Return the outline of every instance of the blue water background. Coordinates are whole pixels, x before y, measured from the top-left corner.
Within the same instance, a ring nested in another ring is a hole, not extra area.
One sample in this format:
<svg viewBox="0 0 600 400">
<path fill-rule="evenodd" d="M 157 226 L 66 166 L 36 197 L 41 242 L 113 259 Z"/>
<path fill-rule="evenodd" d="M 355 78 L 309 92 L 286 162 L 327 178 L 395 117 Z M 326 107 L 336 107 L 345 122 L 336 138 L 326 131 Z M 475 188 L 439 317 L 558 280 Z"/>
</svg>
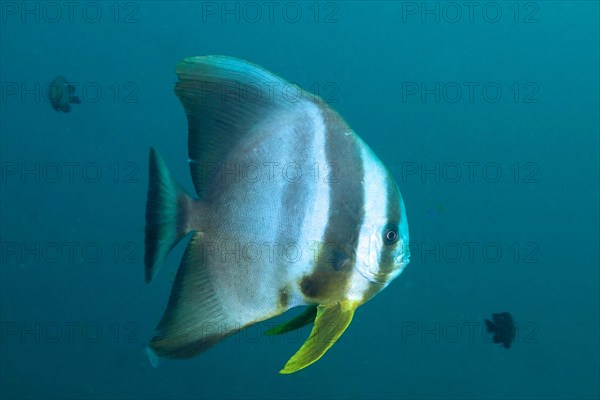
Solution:
<svg viewBox="0 0 600 400">
<path fill-rule="evenodd" d="M 472 23 L 465 14 L 453 23 L 454 14 L 409 14 L 407 7 L 436 7 L 436 2 L 381 2 L 293 3 L 304 12 L 296 24 L 278 8 L 270 22 L 263 2 L 260 17 L 206 14 L 207 3 L 152 1 L 96 3 L 104 14 L 98 23 L 88 21 L 76 10 L 73 22 L 65 14 L 56 22 L 11 13 L 24 2 L 2 2 L 0 70 L 2 84 L 0 158 L 3 168 L 0 198 L 2 257 L 0 281 L 1 342 L 0 361 L 0 396 L 4 399 L 85 398 L 599 398 L 599 386 L 599 56 L 599 7 L 595 1 L 494 2 L 504 12 L 496 24 L 485 19 L 477 7 Z M 321 361 L 294 375 L 281 377 L 277 372 L 310 332 L 272 339 L 261 336 L 264 325 L 233 337 L 190 361 L 161 360 L 158 368 L 151 367 L 143 349 L 164 309 L 184 246 L 178 245 L 151 286 L 144 283 L 142 258 L 148 148 L 156 146 L 183 187 L 193 190 L 187 163 L 187 125 L 183 109 L 173 92 L 175 64 L 185 56 L 223 54 L 247 59 L 324 96 L 391 169 L 405 198 L 414 252 L 408 269 L 378 296 L 358 310 L 349 329 Z M 55 112 L 40 94 L 23 93 L 23 87 L 35 90 L 60 74 L 90 90 L 69 115 Z M 483 330 L 483 319 L 501 310 L 511 312 L 519 326 L 518 340 L 508 350 L 490 342 Z M 11 249 L 57 244 L 64 251 L 72 241 L 79 247 L 92 242 L 104 252 L 97 263 L 75 251 L 73 261 L 64 254 L 55 262 L 50 254 L 13 254 Z M 455 83 L 464 90 L 461 97 L 409 94 L 406 90 L 424 82 L 426 88 Z M 54 182 L 34 167 L 62 166 L 63 175 Z M 103 174 L 96 183 L 82 177 L 82 167 L 91 163 Z M 480 90 L 490 82 L 503 90 L 497 102 Z M 65 163 L 79 163 L 72 181 L 67 177 Z M 472 102 L 467 96 L 465 82 L 478 83 Z M 33 174 L 9 173 L 13 166 L 34 168 Z M 489 164 L 503 173 L 496 182 L 492 170 L 482 171 Z M 94 87 L 101 87 L 102 95 L 94 102 Z M 476 168 L 471 180 L 465 162 Z M 440 175 L 420 173 L 438 167 Z M 492 251 L 498 247 L 503 253 L 497 260 Z M 453 175 L 458 164 L 462 176 Z"/>
</svg>

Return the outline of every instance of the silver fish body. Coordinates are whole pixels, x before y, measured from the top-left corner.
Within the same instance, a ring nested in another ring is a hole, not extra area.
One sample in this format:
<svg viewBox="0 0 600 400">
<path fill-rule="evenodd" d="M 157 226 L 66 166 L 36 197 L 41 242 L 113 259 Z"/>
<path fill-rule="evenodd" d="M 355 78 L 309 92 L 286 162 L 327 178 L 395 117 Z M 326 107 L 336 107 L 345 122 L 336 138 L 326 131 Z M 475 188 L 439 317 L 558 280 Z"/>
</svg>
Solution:
<svg viewBox="0 0 600 400">
<path fill-rule="evenodd" d="M 355 309 L 388 285 L 409 263 L 407 218 L 402 198 L 393 177 L 372 151 L 335 111 L 318 98 L 251 63 L 225 56 L 206 56 L 183 59 L 177 66 L 178 81 L 174 89 L 186 112 L 189 128 L 188 146 L 191 175 L 198 199 L 187 195 L 172 177 L 157 152 L 152 148 L 150 158 L 150 180 L 146 216 L 146 280 L 150 282 L 169 251 L 189 232 L 194 232 L 175 280 L 168 306 L 150 346 L 159 356 L 177 358 L 191 357 L 245 327 L 281 314 L 295 306 L 310 306 L 303 315 L 271 331 L 274 335 L 314 321 L 312 335 L 280 372 L 291 373 L 303 368 L 319 359 L 350 324 Z"/>
</svg>

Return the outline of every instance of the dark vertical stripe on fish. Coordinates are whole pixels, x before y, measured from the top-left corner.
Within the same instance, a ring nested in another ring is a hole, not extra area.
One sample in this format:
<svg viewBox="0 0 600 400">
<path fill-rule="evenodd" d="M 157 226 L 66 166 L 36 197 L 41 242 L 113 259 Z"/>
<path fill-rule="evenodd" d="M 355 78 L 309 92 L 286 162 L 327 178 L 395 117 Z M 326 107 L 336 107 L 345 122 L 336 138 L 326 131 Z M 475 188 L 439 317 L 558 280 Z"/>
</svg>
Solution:
<svg viewBox="0 0 600 400">
<path fill-rule="evenodd" d="M 335 112 L 325 107 L 321 107 L 326 128 L 325 137 L 325 145 L 326 165 L 319 165 L 320 171 L 327 174 L 319 180 L 329 185 L 330 199 L 326 230 L 316 256 L 313 272 L 303 277 L 300 283 L 300 287 L 304 296 L 311 300 L 322 304 L 342 300 L 345 296 L 356 258 L 359 235 L 364 219 L 364 195 L 363 188 L 364 172 L 362 163 L 355 161 L 362 158 L 360 144 L 354 133 L 346 134 L 352 131 Z M 320 209 L 313 212 L 322 212 Z"/>
</svg>

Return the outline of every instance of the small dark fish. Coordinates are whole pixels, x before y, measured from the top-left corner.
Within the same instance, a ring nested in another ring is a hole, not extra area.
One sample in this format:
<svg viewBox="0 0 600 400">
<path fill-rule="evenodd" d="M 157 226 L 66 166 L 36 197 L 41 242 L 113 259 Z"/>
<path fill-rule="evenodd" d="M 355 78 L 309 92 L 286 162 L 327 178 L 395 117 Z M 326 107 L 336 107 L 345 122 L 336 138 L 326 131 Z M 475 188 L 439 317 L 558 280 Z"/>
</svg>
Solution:
<svg viewBox="0 0 600 400">
<path fill-rule="evenodd" d="M 510 313 L 506 312 L 496 313 L 492 314 L 492 321 L 485 319 L 484 321 L 488 332 L 494 334 L 493 339 L 493 343 L 500 343 L 507 349 L 511 347 L 511 343 L 514 341 L 516 329 L 514 321 Z"/>
<path fill-rule="evenodd" d="M 66 113 L 71 111 L 71 104 L 80 104 L 81 100 L 75 95 L 75 86 L 68 83 L 64 77 L 60 76 L 52 81 L 48 87 L 47 96 L 54 110 L 58 112 L 61 111 Z"/>
</svg>

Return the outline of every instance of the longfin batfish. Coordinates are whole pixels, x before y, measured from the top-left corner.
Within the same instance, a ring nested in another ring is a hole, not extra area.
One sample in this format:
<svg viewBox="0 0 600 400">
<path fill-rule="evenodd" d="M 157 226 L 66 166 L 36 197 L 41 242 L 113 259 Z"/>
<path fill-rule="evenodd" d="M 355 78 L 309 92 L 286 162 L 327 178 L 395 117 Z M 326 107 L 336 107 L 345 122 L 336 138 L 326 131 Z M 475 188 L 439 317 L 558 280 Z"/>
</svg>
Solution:
<svg viewBox="0 0 600 400">
<path fill-rule="evenodd" d="M 296 306 L 309 306 L 303 315 L 266 333 L 275 334 L 298 328 L 315 321 L 310 337 L 280 372 L 293 373 L 317 361 L 338 339 L 350 323 L 356 309 L 386 287 L 409 264 L 408 226 L 403 200 L 391 174 L 360 137 L 323 101 L 254 64 L 223 55 L 185 58 L 177 66 L 175 92 L 182 104 L 188 120 L 188 157 L 196 198 L 191 196 L 177 183 L 156 151 L 151 148 L 149 183 L 146 211 L 145 265 L 147 282 L 151 281 L 170 250 L 187 234 L 191 236 L 173 285 L 168 305 L 150 345 L 158 357 L 189 358 L 248 326 L 279 315 Z"/>
</svg>

